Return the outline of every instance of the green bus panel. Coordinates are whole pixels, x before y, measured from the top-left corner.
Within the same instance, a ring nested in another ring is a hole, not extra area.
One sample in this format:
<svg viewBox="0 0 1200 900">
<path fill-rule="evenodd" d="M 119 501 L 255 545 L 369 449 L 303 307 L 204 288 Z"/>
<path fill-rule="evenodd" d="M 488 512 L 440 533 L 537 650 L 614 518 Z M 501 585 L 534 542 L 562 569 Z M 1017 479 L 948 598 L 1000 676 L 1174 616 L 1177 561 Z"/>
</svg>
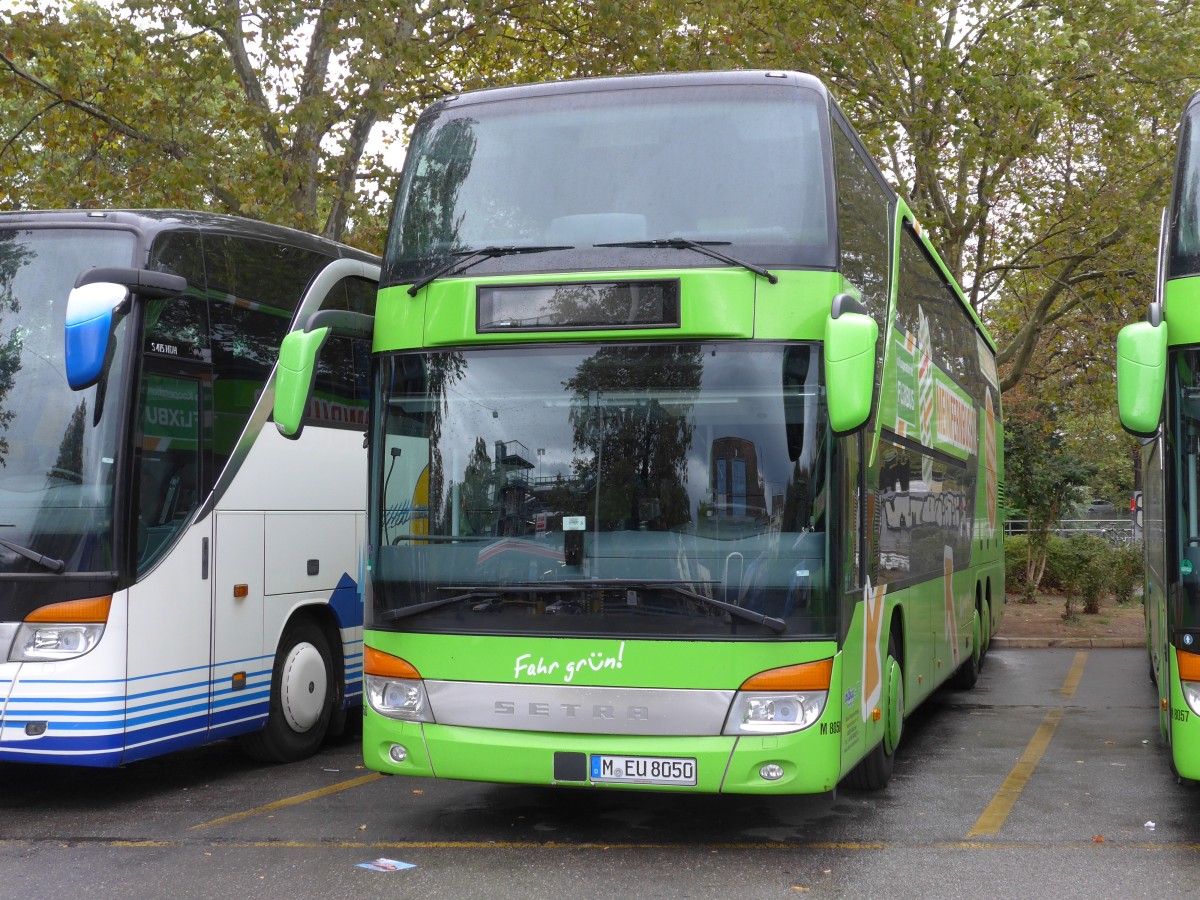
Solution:
<svg viewBox="0 0 1200 900">
<path fill-rule="evenodd" d="M 1196 752 L 1200 745 L 1200 717 L 1192 712 L 1184 695 L 1177 661 L 1175 648 L 1168 646 L 1167 651 L 1170 691 L 1169 709 L 1163 711 L 1163 727 L 1169 738 L 1174 769 L 1178 777 L 1200 781 L 1200 753 Z"/>
<path fill-rule="evenodd" d="M 382 352 L 429 347 L 520 342 L 643 340 L 671 340 L 685 337 L 752 338 L 775 340 L 820 340 L 833 298 L 845 285 L 839 273 L 812 271 L 781 271 L 775 285 L 744 270 L 723 268 L 576 273 L 551 275 L 448 279 L 434 282 L 412 298 L 404 286 L 382 289 L 378 298 L 373 351 Z M 523 285 L 660 279 L 680 282 L 681 324 L 679 328 L 593 329 L 585 331 L 492 332 L 477 333 L 476 289 L 481 286 Z"/>
<path fill-rule="evenodd" d="M 777 794 L 831 792 L 839 779 L 838 736 L 830 733 L 828 717 L 800 733 L 775 736 L 656 737 L 523 732 L 393 722 L 369 710 L 364 721 L 364 760 L 370 769 L 392 774 L 502 783 L 555 784 L 637 790 Z M 624 756 L 663 757 L 696 759 L 697 785 L 677 786 L 554 781 L 554 755 L 558 753 L 605 754 Z M 784 776 L 769 783 L 758 776 L 759 769 L 770 762 L 783 767 Z M 401 742 L 409 751 L 408 759 L 398 765 L 389 755 L 392 744 Z"/>
<path fill-rule="evenodd" d="M 406 634 L 368 629 L 365 635 L 366 645 L 410 662 L 425 679 L 473 682 L 716 690 L 735 690 L 748 678 L 764 670 L 831 658 L 837 649 L 833 641 L 708 641 L 595 638 L 519 637 L 453 634 Z"/>
<path fill-rule="evenodd" d="M 1166 282 L 1164 292 L 1164 302 L 1166 318 L 1169 324 L 1169 332 L 1168 341 L 1171 346 L 1180 346 L 1200 343 L 1200 277 L 1190 277 L 1170 280 Z"/>
</svg>

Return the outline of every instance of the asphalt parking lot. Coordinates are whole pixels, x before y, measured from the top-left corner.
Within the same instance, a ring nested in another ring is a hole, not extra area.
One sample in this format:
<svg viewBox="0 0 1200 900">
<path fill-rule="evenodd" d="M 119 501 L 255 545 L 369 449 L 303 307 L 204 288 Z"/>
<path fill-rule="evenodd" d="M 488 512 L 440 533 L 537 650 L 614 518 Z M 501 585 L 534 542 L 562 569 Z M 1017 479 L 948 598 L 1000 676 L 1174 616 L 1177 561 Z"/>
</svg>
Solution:
<svg viewBox="0 0 1200 900">
<path fill-rule="evenodd" d="M 1200 822 L 1194 814 L 1200 791 L 1176 784 L 1169 771 L 1141 649 L 1007 649 L 993 651 L 974 691 L 942 691 L 909 721 L 891 785 L 883 792 L 783 798 L 711 797 L 407 780 L 380 776 L 363 769 L 357 740 L 349 735 L 307 761 L 277 768 L 251 763 L 228 743 L 114 770 L 63 769 L 9 764 L 0 769 L 0 874 L 7 896 L 348 897 L 779 897 L 811 892 L 831 896 L 962 896 L 984 891 L 996 896 L 1184 896 L 1196 893 Z M 361 865 L 381 858 L 403 865 L 376 871 Z"/>
</svg>

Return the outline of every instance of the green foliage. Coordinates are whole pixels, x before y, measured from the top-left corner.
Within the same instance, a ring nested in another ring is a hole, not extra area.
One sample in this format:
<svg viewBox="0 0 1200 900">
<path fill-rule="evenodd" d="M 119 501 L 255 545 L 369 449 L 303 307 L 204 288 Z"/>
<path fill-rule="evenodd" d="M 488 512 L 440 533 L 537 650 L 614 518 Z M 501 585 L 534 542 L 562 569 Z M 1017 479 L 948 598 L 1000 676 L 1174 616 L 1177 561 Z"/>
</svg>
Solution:
<svg viewBox="0 0 1200 900">
<path fill-rule="evenodd" d="M 1065 619 L 1073 615 L 1073 597 L 1078 596 L 1083 602 L 1083 613 L 1097 615 L 1101 598 L 1106 594 L 1111 582 L 1111 570 L 1109 566 L 1109 545 L 1102 538 L 1087 534 L 1070 535 L 1064 542 L 1063 554 L 1065 558 Z"/>
<path fill-rule="evenodd" d="M 1110 594 L 1117 603 L 1129 603 L 1135 599 L 1134 594 L 1142 579 L 1143 550 L 1140 544 L 1113 544 L 1095 535 L 1080 534 L 1069 536 L 1049 535 L 1046 544 L 1046 560 L 1044 572 L 1039 586 L 1040 590 L 1061 592 L 1064 604 L 1064 619 L 1074 617 L 1076 601 L 1082 601 L 1082 613 L 1098 614 L 1101 600 Z M 1027 589 L 1027 568 L 1029 536 L 1015 535 L 1005 538 L 1006 589 L 1011 593 L 1025 593 Z"/>
<path fill-rule="evenodd" d="M 1111 550 L 1108 565 L 1112 574 L 1111 588 L 1116 602 L 1126 604 L 1134 602 L 1137 589 L 1143 584 L 1144 572 L 1144 548 L 1141 543 L 1133 543 L 1114 546 Z"/>
<path fill-rule="evenodd" d="M 1009 408 L 1006 424 L 1005 449 L 1005 475 L 1007 492 L 1013 503 L 1022 509 L 1029 521 L 1029 541 L 1027 545 L 1027 574 L 1024 582 L 1027 599 L 1032 599 L 1038 588 L 1047 565 L 1049 532 L 1052 525 L 1081 493 L 1080 489 L 1096 470 L 1064 449 L 1062 436 L 1049 420 L 1028 408 Z"/>
<path fill-rule="evenodd" d="M 1005 538 L 1004 546 L 1005 556 L 1005 588 L 1008 593 L 1024 592 L 1027 570 L 1028 538 L 1024 535 L 1012 535 Z"/>
<path fill-rule="evenodd" d="M 130 0 L 123 4 L 46 0 L 33 11 L 0 11 L 0 111 L 0 201 L 8 208 L 100 204 L 189 206 L 238 213 L 303 228 L 379 251 L 404 134 L 422 106 L 462 89 L 564 77 L 732 67 L 808 70 L 825 80 L 893 181 L 910 198 L 951 270 L 998 339 L 1004 389 L 1032 381 L 1031 395 L 1065 409 L 1087 409 L 1080 434 L 1104 435 L 1095 489 L 1107 496 L 1126 490 L 1116 426 L 1099 421 L 1112 392 L 1112 340 L 1118 326 L 1136 317 L 1151 295 L 1158 210 L 1166 200 L 1176 124 L 1200 72 L 1194 5 L 1098 0 L 1075 4 L 996 4 L 987 0 L 816 0 L 801 4 L 776 0 L 652 0 L 634 5 L 603 0 L 372 2 L 277 0 Z"/>
</svg>

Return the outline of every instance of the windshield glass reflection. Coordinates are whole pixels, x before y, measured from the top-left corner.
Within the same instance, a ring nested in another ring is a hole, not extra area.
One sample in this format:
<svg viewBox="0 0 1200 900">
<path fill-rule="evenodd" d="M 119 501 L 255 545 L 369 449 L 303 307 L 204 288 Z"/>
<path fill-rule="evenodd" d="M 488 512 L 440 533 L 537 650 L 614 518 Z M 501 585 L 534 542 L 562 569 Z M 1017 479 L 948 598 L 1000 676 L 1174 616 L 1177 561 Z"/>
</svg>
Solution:
<svg viewBox="0 0 1200 900">
<path fill-rule="evenodd" d="M 393 356 L 382 360 L 378 408 L 387 412 L 375 444 L 375 496 L 383 500 L 373 513 L 375 626 L 420 629 L 766 637 L 774 632 L 709 600 L 786 621 L 788 635 L 829 634 L 835 629 L 825 586 L 828 441 L 816 345 L 688 343 L 508 348 Z"/>
<path fill-rule="evenodd" d="M 118 403 L 125 325 L 117 322 L 112 362 L 97 386 L 77 393 L 67 385 L 63 355 L 63 330 L 67 298 L 78 272 L 95 265 L 129 265 L 134 259 L 134 236 L 123 231 L 79 230 L 0 230 L 0 540 L 0 573 L 105 572 L 113 570 L 112 537 L 113 472 L 119 419 Z"/>
</svg>

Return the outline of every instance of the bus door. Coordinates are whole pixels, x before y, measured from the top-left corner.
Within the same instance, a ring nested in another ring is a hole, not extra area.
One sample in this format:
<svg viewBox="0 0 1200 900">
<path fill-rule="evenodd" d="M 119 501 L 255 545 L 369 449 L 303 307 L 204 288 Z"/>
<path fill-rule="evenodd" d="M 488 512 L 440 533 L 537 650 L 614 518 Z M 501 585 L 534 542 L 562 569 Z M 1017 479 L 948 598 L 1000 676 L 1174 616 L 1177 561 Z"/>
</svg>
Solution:
<svg viewBox="0 0 1200 900">
<path fill-rule="evenodd" d="M 191 522 L 204 494 L 204 428 L 208 375 L 206 366 L 174 361 L 147 355 L 140 386 L 134 480 L 136 583 L 129 588 L 128 691 L 126 761 L 159 753 L 165 749 L 199 743 L 208 729 L 211 582 L 207 573 L 212 536 L 210 519 Z"/>
<path fill-rule="evenodd" d="M 361 626 L 361 609 L 354 589 L 340 590 L 347 578 L 358 580 L 360 522 L 365 516 L 367 411 L 370 346 L 363 338 L 329 337 L 316 378 L 316 402 L 310 430 L 295 442 L 282 437 L 268 419 L 272 404 L 271 371 L 284 335 L 316 311 L 326 309 L 372 314 L 379 267 L 344 258 L 324 265 L 302 294 L 268 292 L 260 284 L 276 285 L 278 278 L 238 283 L 236 294 L 254 301 L 213 305 L 214 459 L 221 483 L 213 514 L 212 643 L 212 739 L 232 736 L 259 727 L 269 712 L 273 667 L 289 618 L 303 605 L 331 604 L 341 629 Z M 239 247 L 242 274 L 249 270 L 252 248 L 244 241 Z M 330 635 L 334 667 L 344 654 L 340 639 Z M 269 274 L 278 271 L 264 259 L 257 268 Z M 332 669 L 329 676 L 342 683 L 343 670 Z"/>
</svg>

